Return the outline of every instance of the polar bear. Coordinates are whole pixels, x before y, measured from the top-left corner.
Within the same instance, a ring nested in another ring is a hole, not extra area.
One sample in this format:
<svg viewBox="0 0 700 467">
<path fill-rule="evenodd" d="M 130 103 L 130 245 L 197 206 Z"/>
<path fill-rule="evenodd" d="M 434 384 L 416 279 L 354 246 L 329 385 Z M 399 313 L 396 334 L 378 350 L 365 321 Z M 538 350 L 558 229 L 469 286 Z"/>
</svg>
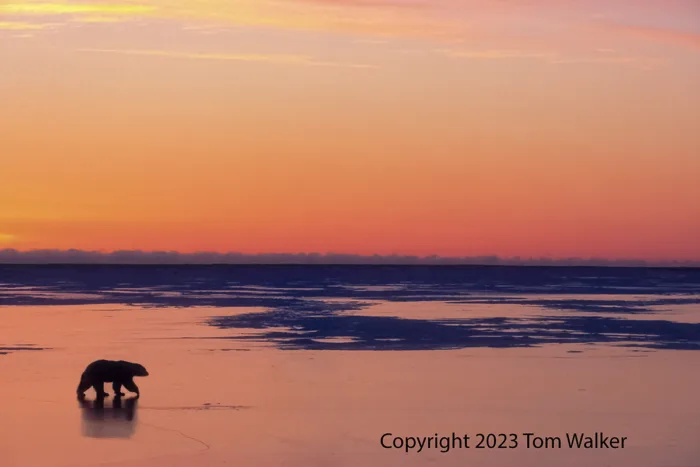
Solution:
<svg viewBox="0 0 700 467">
<path fill-rule="evenodd" d="M 78 397 L 83 398 L 86 390 L 93 386 L 98 398 L 103 398 L 110 395 L 104 391 L 104 383 L 112 381 L 112 385 L 116 398 L 124 395 L 121 391 L 122 386 L 140 396 L 139 389 L 132 379 L 135 377 L 144 377 L 150 375 L 143 365 L 126 361 L 97 360 L 89 364 L 82 374 L 77 390 Z"/>
</svg>

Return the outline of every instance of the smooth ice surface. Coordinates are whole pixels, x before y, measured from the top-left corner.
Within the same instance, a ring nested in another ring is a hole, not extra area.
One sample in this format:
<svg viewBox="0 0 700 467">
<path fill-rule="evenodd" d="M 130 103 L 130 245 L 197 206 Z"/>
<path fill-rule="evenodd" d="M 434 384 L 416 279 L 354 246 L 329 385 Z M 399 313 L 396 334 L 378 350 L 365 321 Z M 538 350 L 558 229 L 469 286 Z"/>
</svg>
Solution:
<svg viewBox="0 0 700 467">
<path fill-rule="evenodd" d="M 0 463 L 3 467 L 174 466 L 390 466 L 657 467 L 697 467 L 700 456 L 700 352 L 698 271 L 607 271 L 596 271 L 534 271 L 522 276 L 485 271 L 478 286 L 470 286 L 479 271 L 431 273 L 433 278 L 405 269 L 382 274 L 332 269 L 241 270 L 155 269 L 36 269 L 0 269 L 0 401 Z M 74 397 L 80 373 L 90 361 L 100 358 L 132 360 L 146 365 L 151 376 L 136 379 L 143 393 L 140 399 L 123 398 L 116 405 L 112 396 L 96 407 L 91 389 L 82 405 Z M 625 449 L 526 449 L 523 433 L 566 438 L 566 433 L 597 432 L 627 438 Z M 402 437 L 471 436 L 470 449 L 403 451 L 380 446 L 384 432 Z M 519 433 L 518 449 L 476 449 L 476 433 Z"/>
</svg>

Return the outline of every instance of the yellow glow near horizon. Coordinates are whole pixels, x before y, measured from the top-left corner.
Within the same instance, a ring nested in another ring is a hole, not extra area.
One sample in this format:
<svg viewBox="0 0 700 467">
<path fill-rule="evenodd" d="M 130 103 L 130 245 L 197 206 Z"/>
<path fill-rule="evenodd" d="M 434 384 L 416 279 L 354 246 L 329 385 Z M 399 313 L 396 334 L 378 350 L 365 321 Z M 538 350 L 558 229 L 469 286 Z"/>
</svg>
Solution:
<svg viewBox="0 0 700 467">
<path fill-rule="evenodd" d="M 4 233 L 0 233 L 0 244 L 5 243 L 9 243 L 14 241 L 16 237 L 13 235 Z"/>
</svg>

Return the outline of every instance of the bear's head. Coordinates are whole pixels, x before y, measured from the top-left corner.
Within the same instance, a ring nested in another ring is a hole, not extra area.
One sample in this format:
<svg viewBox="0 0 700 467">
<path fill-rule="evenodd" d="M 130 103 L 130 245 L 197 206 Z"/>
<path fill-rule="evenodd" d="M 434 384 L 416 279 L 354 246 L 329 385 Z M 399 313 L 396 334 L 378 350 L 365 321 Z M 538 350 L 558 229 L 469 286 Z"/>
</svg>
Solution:
<svg viewBox="0 0 700 467">
<path fill-rule="evenodd" d="M 140 364 L 130 362 L 130 366 L 134 376 L 138 376 L 142 377 L 149 376 L 148 372 L 144 366 Z"/>
</svg>

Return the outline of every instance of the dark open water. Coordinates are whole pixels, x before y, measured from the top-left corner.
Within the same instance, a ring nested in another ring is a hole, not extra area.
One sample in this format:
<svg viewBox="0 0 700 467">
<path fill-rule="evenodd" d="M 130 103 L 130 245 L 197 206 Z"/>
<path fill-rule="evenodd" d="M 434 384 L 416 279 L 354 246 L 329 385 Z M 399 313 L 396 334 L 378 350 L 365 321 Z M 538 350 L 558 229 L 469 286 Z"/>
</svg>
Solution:
<svg viewBox="0 0 700 467">
<path fill-rule="evenodd" d="M 230 338 L 262 340 L 285 349 L 400 350 L 453 349 L 471 347 L 528 347 L 562 343 L 623 346 L 636 349 L 700 350 L 700 269 L 485 266 L 323 266 L 269 265 L 163 266 L 79 265 L 24 266 L 0 265 L 0 306 L 114 304 L 148 307 L 220 307 L 221 313 L 208 319 L 205 325 L 255 332 Z M 398 306 L 394 315 L 375 315 L 372 310 L 377 303 L 435 302 L 435 316 L 405 317 Z M 485 316 L 442 314 L 438 305 L 497 305 Z M 227 313 L 231 307 L 263 307 L 260 312 Z"/>
</svg>

